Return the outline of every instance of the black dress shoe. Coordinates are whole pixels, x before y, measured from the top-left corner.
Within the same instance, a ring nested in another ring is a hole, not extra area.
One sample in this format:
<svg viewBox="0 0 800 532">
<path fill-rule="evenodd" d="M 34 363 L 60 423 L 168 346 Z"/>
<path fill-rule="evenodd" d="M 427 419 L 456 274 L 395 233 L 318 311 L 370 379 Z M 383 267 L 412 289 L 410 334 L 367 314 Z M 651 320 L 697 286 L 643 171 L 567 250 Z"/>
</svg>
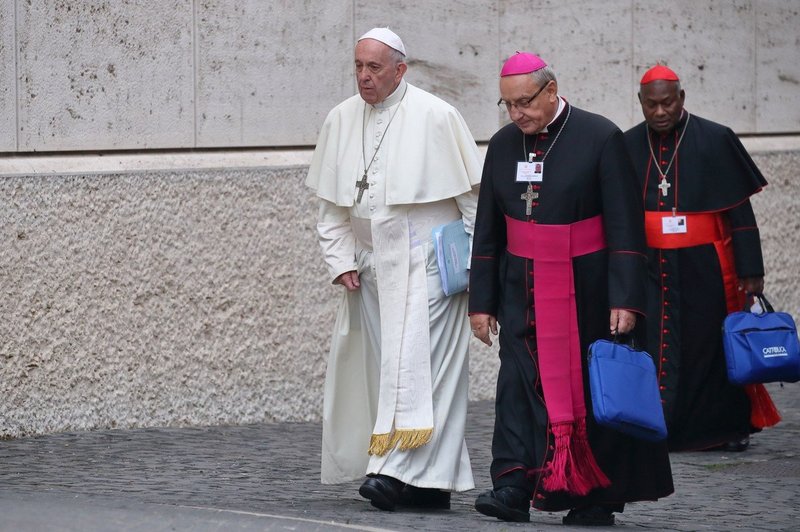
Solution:
<svg viewBox="0 0 800 532">
<path fill-rule="evenodd" d="M 412 486 L 407 484 L 401 492 L 398 503 L 399 505 L 416 508 L 429 509 L 440 509 L 449 510 L 451 496 L 450 492 L 445 491 L 433 488 L 423 488 Z"/>
<path fill-rule="evenodd" d="M 562 519 L 563 525 L 580 526 L 613 526 L 615 523 L 615 517 L 612 511 L 605 507 L 600 505 L 594 505 L 588 507 L 573 509 L 568 512 Z"/>
<path fill-rule="evenodd" d="M 371 475 L 367 478 L 359 489 L 359 494 L 363 497 L 370 500 L 371 504 L 375 507 L 387 511 L 393 511 L 397 505 L 404 483 L 397 479 L 384 475 L 376 474 L 378 475 Z"/>
<path fill-rule="evenodd" d="M 530 522 L 530 495 L 525 489 L 508 486 L 492 490 L 486 491 L 478 496 L 475 503 L 475 509 L 479 512 L 485 515 L 497 518 L 504 521 L 517 522 Z"/>
<path fill-rule="evenodd" d="M 730 441 L 722 446 L 721 449 L 726 452 L 741 452 L 745 451 L 749 448 L 750 442 L 750 438 L 747 436 L 741 439 Z"/>
</svg>

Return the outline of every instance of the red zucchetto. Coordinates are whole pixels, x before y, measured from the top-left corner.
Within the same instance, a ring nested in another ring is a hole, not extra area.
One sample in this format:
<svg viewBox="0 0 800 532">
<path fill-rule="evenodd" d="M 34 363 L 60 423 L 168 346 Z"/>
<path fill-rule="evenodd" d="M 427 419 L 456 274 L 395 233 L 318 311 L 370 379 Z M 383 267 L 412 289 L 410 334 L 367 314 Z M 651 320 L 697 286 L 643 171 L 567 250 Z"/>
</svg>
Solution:
<svg viewBox="0 0 800 532">
<path fill-rule="evenodd" d="M 644 85 L 657 80 L 680 81 L 677 75 L 674 71 L 663 65 L 656 65 L 649 69 L 642 78 L 640 84 Z"/>
</svg>

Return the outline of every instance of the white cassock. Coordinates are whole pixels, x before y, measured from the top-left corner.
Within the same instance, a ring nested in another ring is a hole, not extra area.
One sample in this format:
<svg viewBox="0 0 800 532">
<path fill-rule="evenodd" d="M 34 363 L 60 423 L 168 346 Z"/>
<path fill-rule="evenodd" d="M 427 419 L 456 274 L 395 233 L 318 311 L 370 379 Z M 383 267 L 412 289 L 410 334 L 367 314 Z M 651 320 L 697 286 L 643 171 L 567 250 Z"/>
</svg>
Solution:
<svg viewBox="0 0 800 532">
<path fill-rule="evenodd" d="M 452 106 L 432 95 L 403 81 L 394 93 L 378 105 L 368 105 L 357 94 L 331 110 L 322 127 L 306 183 L 320 198 L 318 233 L 331 280 L 352 269 L 359 272 L 361 286 L 356 292 L 343 291 L 332 340 L 325 383 L 321 477 L 323 483 L 347 482 L 371 473 L 389 475 L 413 486 L 456 491 L 472 490 L 474 482 L 464 437 L 468 396 L 468 347 L 470 336 L 466 292 L 447 297 L 443 293 L 431 237 L 431 228 L 462 218 L 467 232 L 472 235 L 481 169 L 480 153 L 462 117 Z M 366 173 L 369 186 L 358 203 L 356 183 Z"/>
</svg>

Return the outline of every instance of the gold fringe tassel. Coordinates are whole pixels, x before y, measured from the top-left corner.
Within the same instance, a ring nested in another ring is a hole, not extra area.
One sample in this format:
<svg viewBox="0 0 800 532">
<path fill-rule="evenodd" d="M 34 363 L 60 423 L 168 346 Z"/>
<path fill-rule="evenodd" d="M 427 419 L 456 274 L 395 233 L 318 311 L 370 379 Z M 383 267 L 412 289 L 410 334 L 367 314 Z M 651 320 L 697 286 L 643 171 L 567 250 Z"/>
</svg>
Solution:
<svg viewBox="0 0 800 532">
<path fill-rule="evenodd" d="M 393 436 L 393 446 L 399 443 L 400 450 L 408 450 L 417 448 L 430 442 L 433 432 L 433 428 L 428 429 L 406 429 L 396 430 Z"/>
<path fill-rule="evenodd" d="M 371 434 L 370 443 L 368 451 L 369 456 L 370 455 L 384 456 L 393 446 L 391 445 L 392 441 L 391 433 L 387 433 L 383 434 Z"/>
<path fill-rule="evenodd" d="M 417 448 L 430 442 L 433 434 L 433 428 L 428 429 L 406 429 L 396 430 L 392 433 L 378 434 L 372 434 L 370 440 L 368 452 L 371 455 L 383 456 L 398 445 L 400 450 L 408 450 Z"/>
</svg>

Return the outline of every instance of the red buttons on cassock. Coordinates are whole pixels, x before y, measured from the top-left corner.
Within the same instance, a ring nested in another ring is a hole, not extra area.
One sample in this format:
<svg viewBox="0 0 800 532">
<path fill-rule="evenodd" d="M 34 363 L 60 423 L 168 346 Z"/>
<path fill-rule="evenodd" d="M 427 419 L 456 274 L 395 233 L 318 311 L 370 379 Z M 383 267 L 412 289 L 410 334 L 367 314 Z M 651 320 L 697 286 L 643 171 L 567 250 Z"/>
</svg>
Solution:
<svg viewBox="0 0 800 532">
<path fill-rule="evenodd" d="M 662 391 L 666 390 L 666 386 L 662 386 L 664 385 L 660 386 L 659 385 L 659 389 Z"/>
<path fill-rule="evenodd" d="M 662 357 L 661 361 L 664 363 L 668 362 L 667 361 L 667 358 L 666 357 Z M 666 344 L 665 345 L 666 347 Z"/>
</svg>

